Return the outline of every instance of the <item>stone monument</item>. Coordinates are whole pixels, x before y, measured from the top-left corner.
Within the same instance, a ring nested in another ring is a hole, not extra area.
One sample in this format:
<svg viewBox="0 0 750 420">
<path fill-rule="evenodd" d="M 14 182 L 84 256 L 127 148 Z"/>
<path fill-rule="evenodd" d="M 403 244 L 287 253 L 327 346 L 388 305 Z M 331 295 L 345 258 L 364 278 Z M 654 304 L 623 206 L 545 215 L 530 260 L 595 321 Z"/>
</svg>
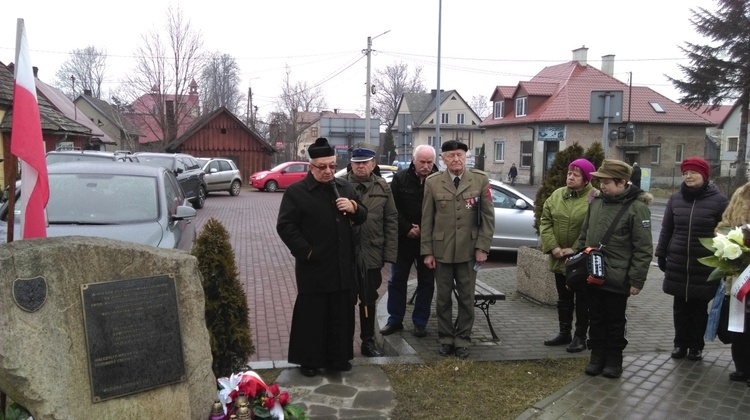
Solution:
<svg viewBox="0 0 750 420">
<path fill-rule="evenodd" d="M 205 320 L 204 296 L 196 258 L 182 251 L 160 249 L 132 243 L 92 237 L 60 237 L 18 241 L 0 246 L 0 389 L 12 400 L 25 407 L 36 419 L 170 418 L 189 419 L 207 419 L 216 393 L 216 383 L 211 369 L 212 358 Z"/>
</svg>

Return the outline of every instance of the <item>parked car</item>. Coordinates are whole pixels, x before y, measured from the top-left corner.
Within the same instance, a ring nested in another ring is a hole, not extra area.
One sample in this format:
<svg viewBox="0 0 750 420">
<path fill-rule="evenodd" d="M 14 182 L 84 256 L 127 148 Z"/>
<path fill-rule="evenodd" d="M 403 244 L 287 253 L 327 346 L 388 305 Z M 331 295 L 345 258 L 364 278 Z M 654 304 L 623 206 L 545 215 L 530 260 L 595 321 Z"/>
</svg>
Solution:
<svg viewBox="0 0 750 420">
<path fill-rule="evenodd" d="M 390 183 L 394 174 L 398 171 L 398 166 L 379 164 L 378 167 L 379 167 L 380 175 L 388 183 Z M 344 167 L 346 168 L 341 169 L 335 173 L 335 177 L 340 177 L 344 176 L 347 172 L 348 168 Z"/>
<path fill-rule="evenodd" d="M 491 250 L 505 250 L 516 251 L 520 246 L 537 247 L 542 245 L 534 227 L 534 201 L 519 191 L 500 181 L 490 180 L 490 189 L 495 215 L 495 225 Z"/>
<path fill-rule="evenodd" d="M 200 209 L 204 207 L 207 188 L 205 180 L 205 175 L 196 158 L 190 155 L 178 153 L 173 154 L 148 152 L 139 152 L 134 154 L 140 164 L 158 167 L 165 167 L 173 172 L 177 179 L 185 195 L 196 209 Z"/>
<path fill-rule="evenodd" d="M 51 151 L 46 153 L 46 161 L 48 165 L 64 162 L 85 161 L 93 161 L 98 162 L 102 161 L 129 162 L 138 162 L 137 158 L 130 152 L 124 151 L 106 151 L 84 150 L 58 150 L 56 151 Z"/>
<path fill-rule="evenodd" d="M 257 172 L 250 176 L 249 181 L 251 186 L 262 191 L 274 192 L 280 189 L 285 189 L 290 185 L 305 178 L 306 175 L 309 170 L 309 162 L 292 161 L 280 164 L 269 170 Z"/>
<path fill-rule="evenodd" d="M 190 251 L 197 234 L 192 220 L 196 215 L 196 210 L 190 206 L 173 173 L 165 168 L 142 165 L 113 165 L 108 163 L 75 162 L 55 164 L 48 167 L 50 195 L 46 210 L 48 222 L 47 237 L 76 235 L 102 237 L 144 244 L 162 248 L 172 248 Z M 6 242 L 9 202 L 5 201 L 0 208 L 0 242 Z M 17 208 L 15 212 L 14 238 L 21 239 L 20 223 L 21 211 Z M 16 191 L 18 198 L 22 186 Z"/>
<path fill-rule="evenodd" d="M 205 180 L 207 188 L 207 192 L 226 191 L 232 196 L 236 196 L 240 194 L 242 184 L 242 180 L 240 172 L 235 163 L 231 159 L 221 158 L 197 158 L 198 161 L 205 174 Z"/>
</svg>

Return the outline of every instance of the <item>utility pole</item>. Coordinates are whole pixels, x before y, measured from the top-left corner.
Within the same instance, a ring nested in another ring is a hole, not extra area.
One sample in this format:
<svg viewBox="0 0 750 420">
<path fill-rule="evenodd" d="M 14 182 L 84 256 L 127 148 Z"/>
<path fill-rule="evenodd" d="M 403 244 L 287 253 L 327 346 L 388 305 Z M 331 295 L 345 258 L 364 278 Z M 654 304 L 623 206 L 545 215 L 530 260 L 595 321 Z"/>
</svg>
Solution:
<svg viewBox="0 0 750 420">
<path fill-rule="evenodd" d="M 437 78 L 436 101 L 436 118 L 435 116 L 436 125 L 434 146 L 436 154 L 440 154 L 442 144 L 440 131 L 441 115 L 440 104 L 442 95 L 441 94 L 440 84 L 441 68 L 441 37 L 442 15 L 442 0 L 439 0 L 439 7 L 438 30 L 437 70 Z"/>
<path fill-rule="evenodd" d="M 372 92 L 371 79 L 371 66 L 372 44 L 372 40 L 390 32 L 389 30 L 374 37 L 367 37 L 367 48 L 361 52 L 367 54 L 367 67 L 366 90 L 366 99 L 365 122 L 365 143 L 371 144 L 371 136 L 370 132 L 371 128 L 371 108 L 370 101 Z"/>
<path fill-rule="evenodd" d="M 253 88 L 249 87 L 248 94 L 248 108 L 250 116 L 250 126 L 254 131 L 255 127 L 255 115 L 254 108 L 252 104 L 252 89 Z"/>
</svg>

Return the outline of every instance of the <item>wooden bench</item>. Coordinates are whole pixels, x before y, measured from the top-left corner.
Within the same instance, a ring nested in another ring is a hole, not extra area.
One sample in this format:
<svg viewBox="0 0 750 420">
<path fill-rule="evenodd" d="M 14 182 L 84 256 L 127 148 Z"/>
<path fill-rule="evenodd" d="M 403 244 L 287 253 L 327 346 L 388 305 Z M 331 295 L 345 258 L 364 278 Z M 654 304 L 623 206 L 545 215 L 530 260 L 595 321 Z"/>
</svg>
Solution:
<svg viewBox="0 0 750 420">
<path fill-rule="evenodd" d="M 481 309 L 487 321 L 490 331 L 492 335 L 493 341 L 498 341 L 499 339 L 492 325 L 489 313 L 490 305 L 494 305 L 499 300 L 506 300 L 505 294 L 493 288 L 477 279 L 475 284 L 474 305 L 475 307 Z M 457 300 L 458 298 L 457 291 L 454 288 L 453 292 Z M 457 323 L 457 319 L 454 325 L 454 329 Z"/>
<path fill-rule="evenodd" d="M 486 319 L 494 341 L 498 341 L 499 339 L 492 325 L 489 313 L 490 305 L 494 305 L 499 300 L 505 300 L 506 298 L 505 294 L 493 288 L 479 280 L 476 280 L 475 286 L 474 305 L 477 308 L 481 309 Z M 412 305 L 416 294 L 416 290 L 412 295 L 409 304 Z M 458 301 L 457 291 L 454 289 L 453 291 Z M 457 323 L 457 319 L 454 324 L 454 329 Z"/>
</svg>

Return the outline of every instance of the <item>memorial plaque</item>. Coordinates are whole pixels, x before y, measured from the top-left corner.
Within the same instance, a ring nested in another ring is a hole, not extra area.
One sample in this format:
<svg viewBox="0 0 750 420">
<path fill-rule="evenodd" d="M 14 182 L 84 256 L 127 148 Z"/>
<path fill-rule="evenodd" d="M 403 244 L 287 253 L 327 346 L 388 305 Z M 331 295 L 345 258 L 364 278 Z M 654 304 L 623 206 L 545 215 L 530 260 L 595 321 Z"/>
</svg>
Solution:
<svg viewBox="0 0 750 420">
<path fill-rule="evenodd" d="M 93 403 L 134 393 L 185 380 L 185 372 L 174 278 L 167 275 L 153 277 L 85 284 L 81 285 L 84 324 L 88 351 L 89 370 Z"/>
</svg>

